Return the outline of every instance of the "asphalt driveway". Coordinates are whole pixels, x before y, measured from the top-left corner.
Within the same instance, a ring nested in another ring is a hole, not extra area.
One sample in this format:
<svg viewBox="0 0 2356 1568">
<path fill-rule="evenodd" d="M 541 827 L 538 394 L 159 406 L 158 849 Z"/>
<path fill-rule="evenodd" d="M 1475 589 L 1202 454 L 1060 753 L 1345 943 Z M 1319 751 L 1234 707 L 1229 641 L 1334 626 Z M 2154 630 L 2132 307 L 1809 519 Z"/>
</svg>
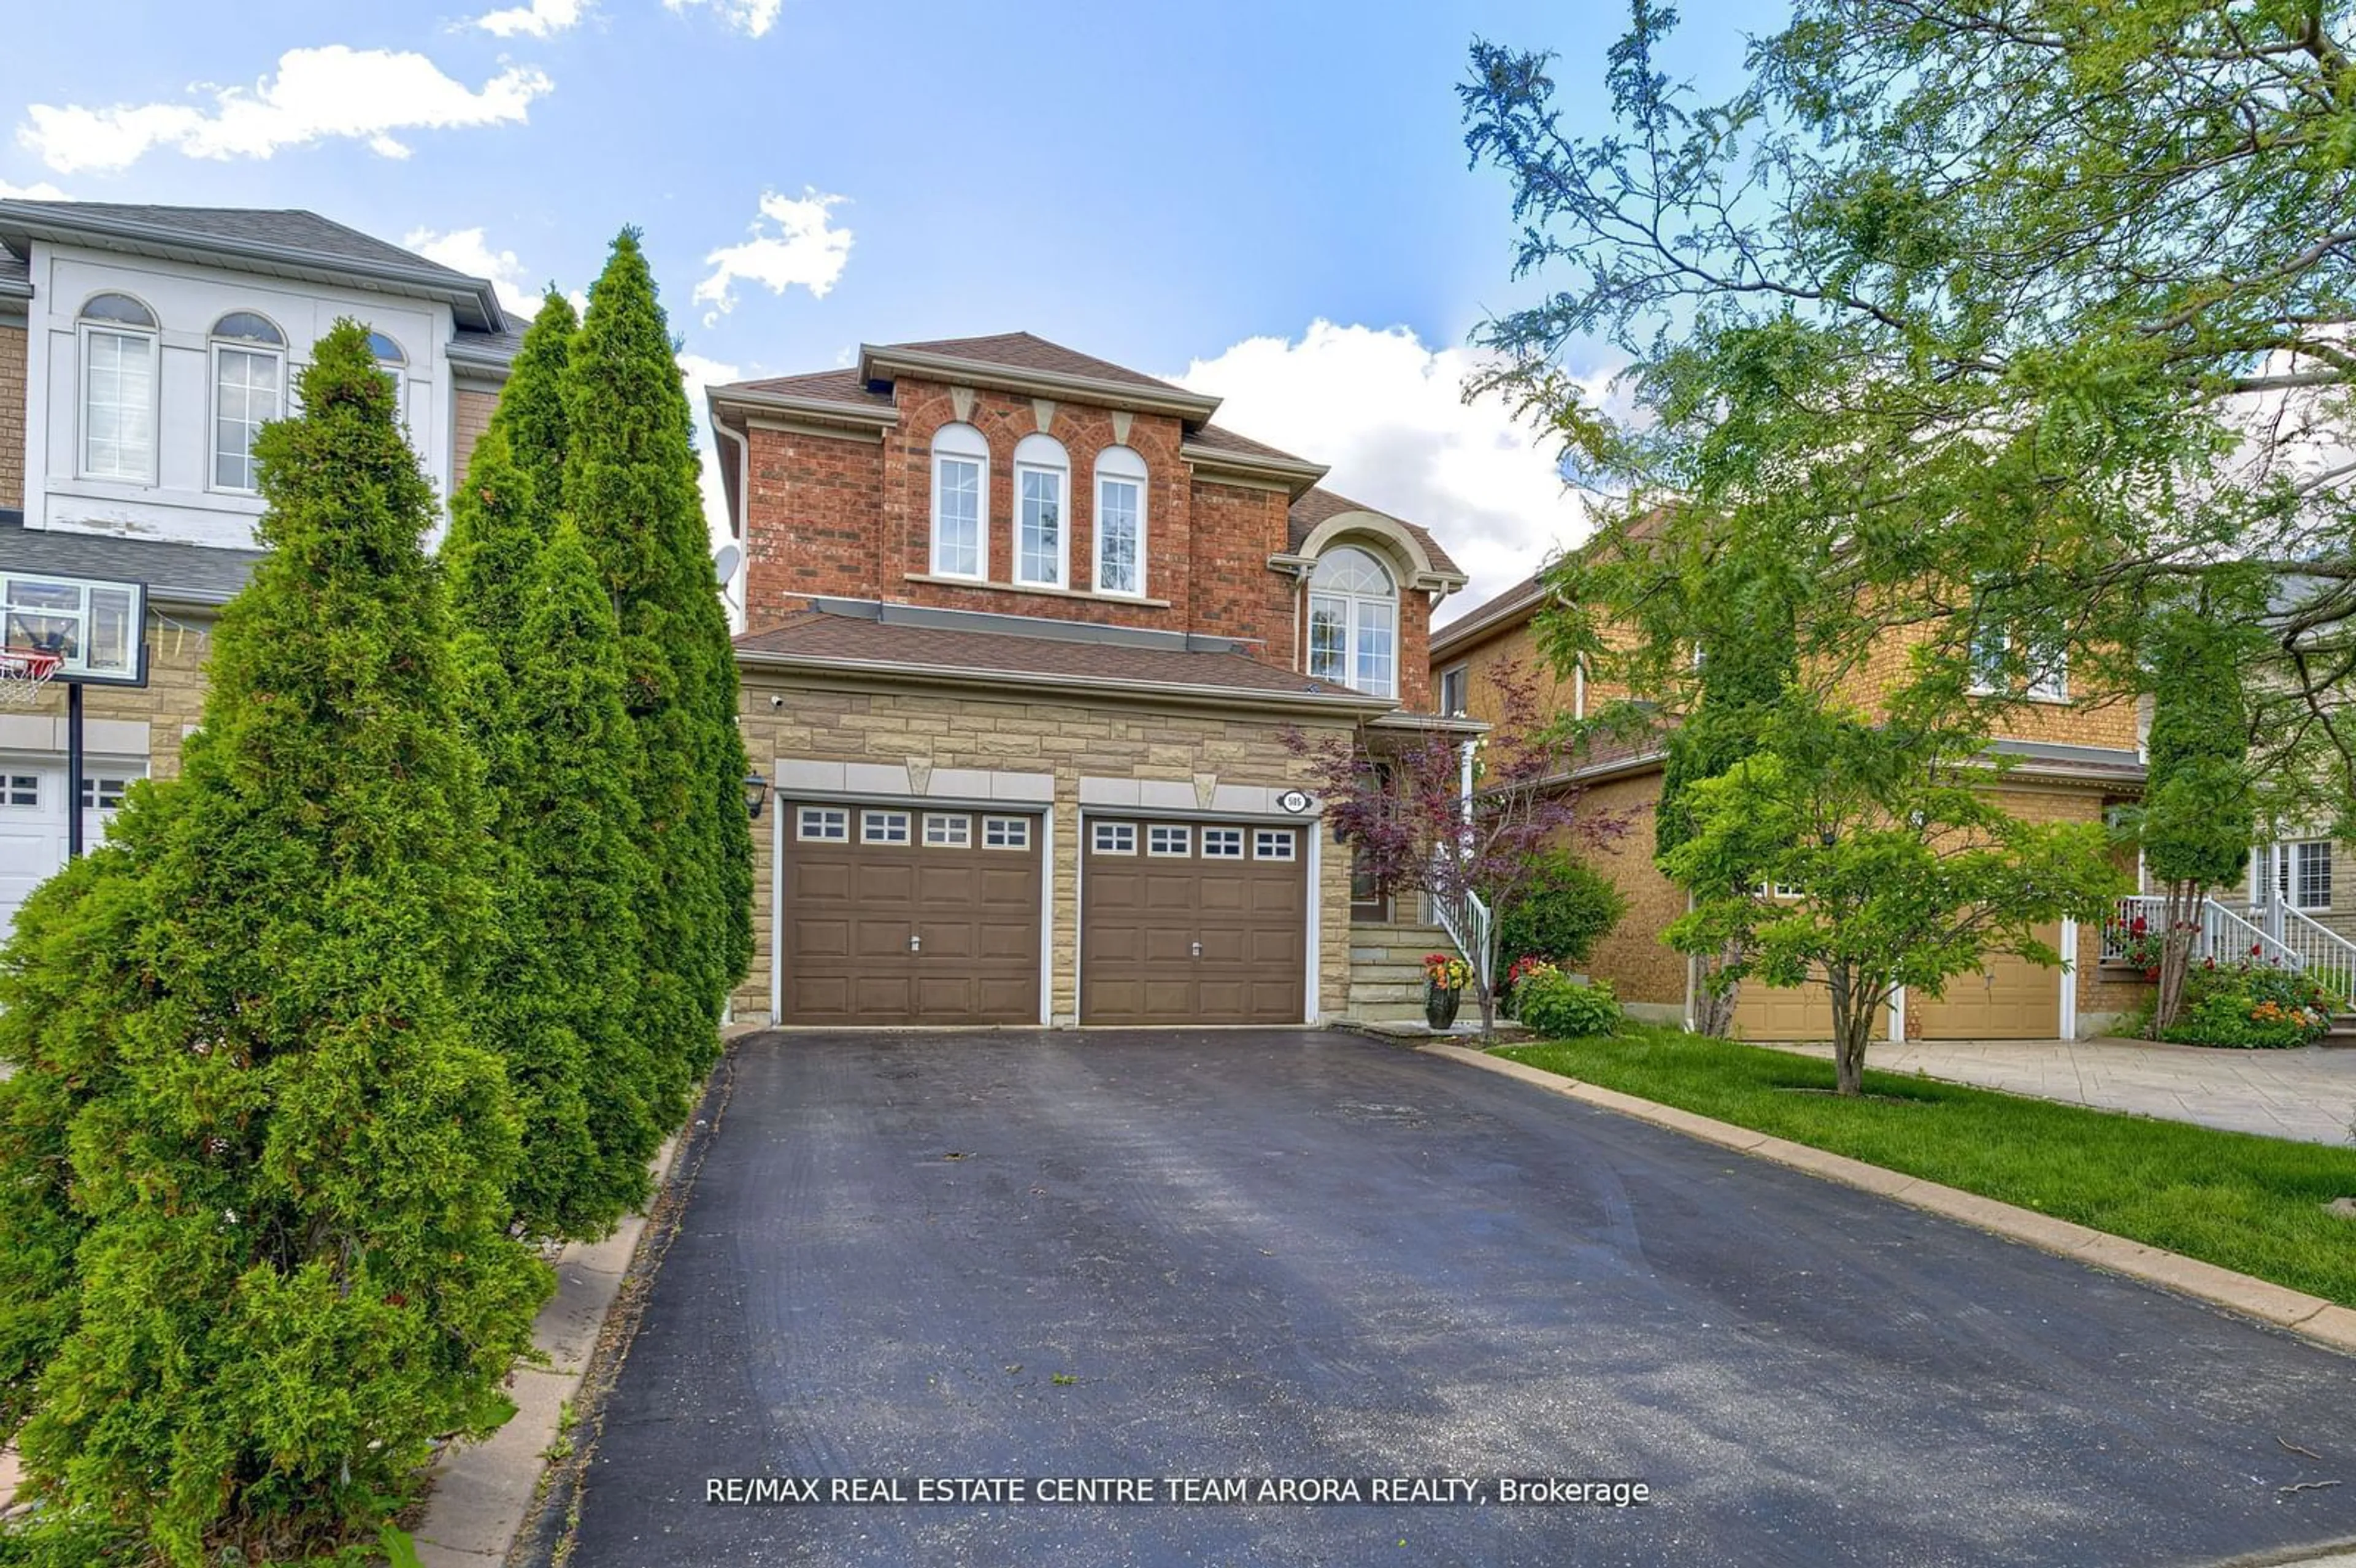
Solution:
<svg viewBox="0 0 2356 1568">
<path fill-rule="evenodd" d="M 613 1396 L 583 1488 L 573 1568 L 775 1563 L 980 1564 L 2194 1563 L 2356 1536 L 2356 1362 L 2208 1309 L 1840 1186 L 1717 1150 L 1498 1077 L 1350 1036 L 1278 1032 L 756 1038 L 739 1046 L 734 1087 Z M 1644 1507 L 731 1506 L 704 1499 L 726 1477 L 1543 1476 L 1641 1478 L 1653 1495 Z"/>
</svg>

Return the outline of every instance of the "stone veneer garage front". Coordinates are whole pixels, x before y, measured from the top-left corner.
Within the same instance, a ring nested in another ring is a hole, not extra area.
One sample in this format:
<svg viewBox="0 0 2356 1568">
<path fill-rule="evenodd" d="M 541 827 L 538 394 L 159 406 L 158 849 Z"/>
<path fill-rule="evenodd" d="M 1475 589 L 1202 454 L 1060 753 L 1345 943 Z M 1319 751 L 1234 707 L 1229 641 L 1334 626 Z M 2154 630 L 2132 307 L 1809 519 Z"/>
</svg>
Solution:
<svg viewBox="0 0 2356 1568">
<path fill-rule="evenodd" d="M 1050 691 L 925 682 L 868 674 L 832 676 L 747 664 L 742 669 L 741 726 L 751 764 L 772 782 L 772 798 L 755 831 L 755 964 L 732 1000 L 737 1019 L 772 1020 L 777 978 L 776 916 L 779 837 L 798 800 L 1005 806 L 1043 812 L 1047 827 L 1045 1019 L 1058 1027 L 1076 1022 L 1082 818 L 1108 816 L 1301 824 L 1309 867 L 1318 1016 L 1345 1011 L 1349 980 L 1349 862 L 1312 816 L 1285 812 L 1280 797 L 1291 789 L 1315 794 L 1314 768 L 1283 743 L 1289 727 L 1311 740 L 1349 732 L 1350 719 L 1329 712 L 1289 714 L 1245 700 L 1224 702 L 1143 690 L 1068 697 Z M 1311 1021 L 1304 973 L 1302 1022 Z"/>
</svg>

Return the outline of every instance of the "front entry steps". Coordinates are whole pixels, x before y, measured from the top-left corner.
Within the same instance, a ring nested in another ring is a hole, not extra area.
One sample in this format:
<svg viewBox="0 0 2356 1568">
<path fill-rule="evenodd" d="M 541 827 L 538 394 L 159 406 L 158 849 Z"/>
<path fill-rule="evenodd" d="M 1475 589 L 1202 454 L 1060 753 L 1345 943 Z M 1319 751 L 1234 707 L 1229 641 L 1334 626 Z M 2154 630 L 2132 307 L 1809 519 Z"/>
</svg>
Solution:
<svg viewBox="0 0 2356 1568">
<path fill-rule="evenodd" d="M 1350 987 L 1348 1018 L 1362 1022 L 1421 1022 L 1425 1015 L 1424 957 L 1434 953 L 1458 954 L 1457 946 L 1442 927 L 1411 920 L 1383 923 L 1353 921 L 1350 930 Z M 1477 1006 L 1468 988 L 1460 1009 L 1459 1019 Z"/>
</svg>

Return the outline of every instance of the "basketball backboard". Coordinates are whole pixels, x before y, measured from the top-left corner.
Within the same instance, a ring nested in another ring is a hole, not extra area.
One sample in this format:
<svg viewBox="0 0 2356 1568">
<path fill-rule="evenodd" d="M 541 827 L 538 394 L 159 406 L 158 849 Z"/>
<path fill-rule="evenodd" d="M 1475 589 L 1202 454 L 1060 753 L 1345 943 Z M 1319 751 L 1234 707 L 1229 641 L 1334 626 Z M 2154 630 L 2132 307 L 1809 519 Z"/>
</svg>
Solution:
<svg viewBox="0 0 2356 1568">
<path fill-rule="evenodd" d="M 145 633 L 146 587 L 144 583 L 0 570 L 0 647 L 58 655 L 61 662 L 51 679 L 59 683 L 145 686 L 148 675 Z"/>
</svg>

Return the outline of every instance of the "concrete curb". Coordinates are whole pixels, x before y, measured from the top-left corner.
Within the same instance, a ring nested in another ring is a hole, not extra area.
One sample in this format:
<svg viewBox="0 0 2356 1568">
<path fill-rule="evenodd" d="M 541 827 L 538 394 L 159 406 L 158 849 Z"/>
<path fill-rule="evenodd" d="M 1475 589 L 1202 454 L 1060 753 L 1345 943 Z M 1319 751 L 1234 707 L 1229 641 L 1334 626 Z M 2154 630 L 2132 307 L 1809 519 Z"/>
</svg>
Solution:
<svg viewBox="0 0 2356 1568">
<path fill-rule="evenodd" d="M 1455 1061 L 1712 1144 L 1870 1192 L 2252 1317 L 2343 1353 L 2356 1354 L 2356 1312 L 2318 1296 L 2029 1210 L 1462 1047 L 1435 1044 L 1418 1047 L 1419 1052 Z"/>
<path fill-rule="evenodd" d="M 548 1358 L 544 1363 L 520 1364 L 509 1374 L 509 1392 L 518 1407 L 516 1415 L 482 1443 L 446 1449 L 436 1461 L 423 1512 L 412 1531 L 422 1568 L 494 1568 L 506 1562 L 539 1500 L 552 1450 L 573 1435 L 563 1430 L 568 1413 L 576 1424 L 583 1416 L 578 1397 L 611 1312 L 635 1262 L 650 1220 L 667 1189 L 691 1125 L 665 1142 L 652 1167 L 654 1196 L 646 1212 L 629 1216 L 601 1243 L 567 1244 L 553 1261 L 559 1287 L 534 1322 L 534 1346 Z M 723 1044 L 758 1030 L 759 1025 L 732 1025 L 721 1029 Z"/>
</svg>

